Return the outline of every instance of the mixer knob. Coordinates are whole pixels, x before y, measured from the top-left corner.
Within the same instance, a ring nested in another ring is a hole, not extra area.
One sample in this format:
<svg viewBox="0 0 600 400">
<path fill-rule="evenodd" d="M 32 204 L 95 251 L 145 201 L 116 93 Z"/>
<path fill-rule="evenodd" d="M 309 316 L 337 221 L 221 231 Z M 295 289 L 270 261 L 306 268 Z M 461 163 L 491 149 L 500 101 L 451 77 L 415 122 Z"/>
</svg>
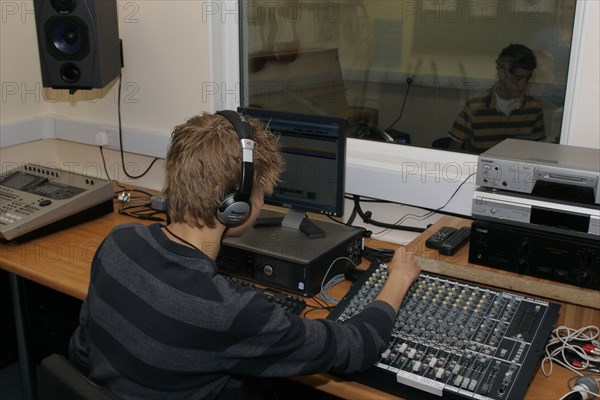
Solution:
<svg viewBox="0 0 600 400">
<path fill-rule="evenodd" d="M 591 271 L 582 271 L 577 274 L 577 275 L 576 279 L 578 284 L 579 284 L 584 287 L 586 287 L 591 283 L 592 277 Z"/>
</svg>

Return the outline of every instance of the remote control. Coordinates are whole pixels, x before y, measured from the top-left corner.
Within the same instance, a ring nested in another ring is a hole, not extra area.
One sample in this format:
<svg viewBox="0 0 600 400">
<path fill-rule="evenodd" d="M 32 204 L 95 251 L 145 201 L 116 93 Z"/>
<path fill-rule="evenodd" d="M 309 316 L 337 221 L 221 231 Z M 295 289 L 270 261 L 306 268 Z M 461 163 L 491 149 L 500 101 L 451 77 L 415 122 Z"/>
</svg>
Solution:
<svg viewBox="0 0 600 400">
<path fill-rule="evenodd" d="M 449 256 L 455 254 L 468 240 L 470 235 L 471 229 L 470 227 L 463 227 L 459 229 L 441 244 L 438 250 L 441 254 Z"/>
<path fill-rule="evenodd" d="M 448 226 L 442 226 L 438 231 L 433 234 L 425 241 L 426 247 L 434 249 L 439 249 L 440 245 L 454 233 L 458 230 L 456 228 Z"/>
</svg>

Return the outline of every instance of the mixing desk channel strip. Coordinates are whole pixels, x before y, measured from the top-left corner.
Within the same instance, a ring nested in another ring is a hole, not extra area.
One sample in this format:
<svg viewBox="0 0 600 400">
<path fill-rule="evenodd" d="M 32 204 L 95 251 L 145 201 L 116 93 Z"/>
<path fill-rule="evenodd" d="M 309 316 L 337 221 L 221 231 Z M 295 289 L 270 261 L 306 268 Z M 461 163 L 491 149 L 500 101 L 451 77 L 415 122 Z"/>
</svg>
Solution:
<svg viewBox="0 0 600 400">
<path fill-rule="evenodd" d="M 362 373 L 351 377 L 358 382 L 405 398 L 422 399 L 521 399 L 538 368 L 545 346 L 560 308 L 558 304 L 429 274 L 422 273 L 407 294 L 399 312 L 388 348 L 383 352 L 377 365 Z M 386 265 L 374 262 L 327 318 L 342 323 L 360 311 L 377 296 L 387 277 Z"/>
</svg>

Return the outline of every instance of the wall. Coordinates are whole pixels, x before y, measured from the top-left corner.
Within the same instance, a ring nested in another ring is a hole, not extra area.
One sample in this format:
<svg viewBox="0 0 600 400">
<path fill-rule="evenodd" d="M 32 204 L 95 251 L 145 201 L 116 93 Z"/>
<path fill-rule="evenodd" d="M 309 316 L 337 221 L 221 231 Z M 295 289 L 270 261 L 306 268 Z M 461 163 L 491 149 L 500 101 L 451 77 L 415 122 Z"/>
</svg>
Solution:
<svg viewBox="0 0 600 400">
<path fill-rule="evenodd" d="M 118 7 L 120 37 L 123 41 L 124 61 L 122 95 L 122 112 L 123 126 L 154 132 L 167 136 L 174 125 L 199 112 L 213 109 L 212 99 L 203 95 L 206 85 L 212 84 L 211 47 L 211 32 L 205 8 L 207 2 L 195 1 L 141 1 L 119 0 Z M 2 124 L 12 123 L 50 113 L 76 120 L 113 125 L 117 125 L 117 81 L 103 90 L 82 91 L 70 96 L 66 91 L 45 90 L 41 89 L 41 79 L 32 1 L 10 1 L 2 0 L 1 42 Z"/>
<path fill-rule="evenodd" d="M 43 91 L 41 84 L 40 70 L 32 1 L 19 2 L 1 0 L 0 5 L 0 77 L 1 91 L 0 116 L 2 125 L 11 122 L 23 121 L 50 112 L 51 104 L 43 100 Z"/>
<path fill-rule="evenodd" d="M 566 116 L 567 120 L 563 123 L 563 127 L 567 127 L 569 134 L 568 140 L 563 142 L 572 145 L 600 149 L 600 115 L 598 111 L 600 103 L 600 49 L 597 40 L 600 36 L 600 2 L 593 0 L 584 0 L 585 7 L 583 16 L 576 15 L 585 19 L 585 32 L 577 32 L 580 47 L 576 57 L 571 56 L 571 62 L 574 66 L 575 75 L 574 79 L 575 83 L 570 89 L 572 93 L 567 92 L 567 97 L 572 96 L 572 105 L 567 104 L 574 112 Z"/>
</svg>

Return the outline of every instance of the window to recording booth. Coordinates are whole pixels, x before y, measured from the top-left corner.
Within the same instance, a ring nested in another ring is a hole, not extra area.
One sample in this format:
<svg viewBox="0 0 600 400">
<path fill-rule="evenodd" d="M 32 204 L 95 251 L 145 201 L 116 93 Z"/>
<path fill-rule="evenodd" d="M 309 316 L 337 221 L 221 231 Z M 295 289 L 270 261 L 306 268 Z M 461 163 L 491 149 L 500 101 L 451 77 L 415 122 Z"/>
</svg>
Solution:
<svg viewBox="0 0 600 400">
<path fill-rule="evenodd" d="M 429 148 L 454 148 L 476 154 L 508 136 L 531 140 L 560 141 L 576 0 L 446 0 L 398 1 L 376 0 L 351 1 L 337 0 L 241 0 L 242 105 L 274 110 L 346 117 L 350 124 L 349 137 L 391 142 Z M 512 44 L 520 44 L 533 53 L 535 62 L 533 71 L 531 65 L 497 63 L 500 54 Z M 522 92 L 510 95 L 502 85 L 522 86 Z M 475 108 L 491 108 L 488 114 L 477 110 L 464 111 L 469 103 Z"/>
</svg>

